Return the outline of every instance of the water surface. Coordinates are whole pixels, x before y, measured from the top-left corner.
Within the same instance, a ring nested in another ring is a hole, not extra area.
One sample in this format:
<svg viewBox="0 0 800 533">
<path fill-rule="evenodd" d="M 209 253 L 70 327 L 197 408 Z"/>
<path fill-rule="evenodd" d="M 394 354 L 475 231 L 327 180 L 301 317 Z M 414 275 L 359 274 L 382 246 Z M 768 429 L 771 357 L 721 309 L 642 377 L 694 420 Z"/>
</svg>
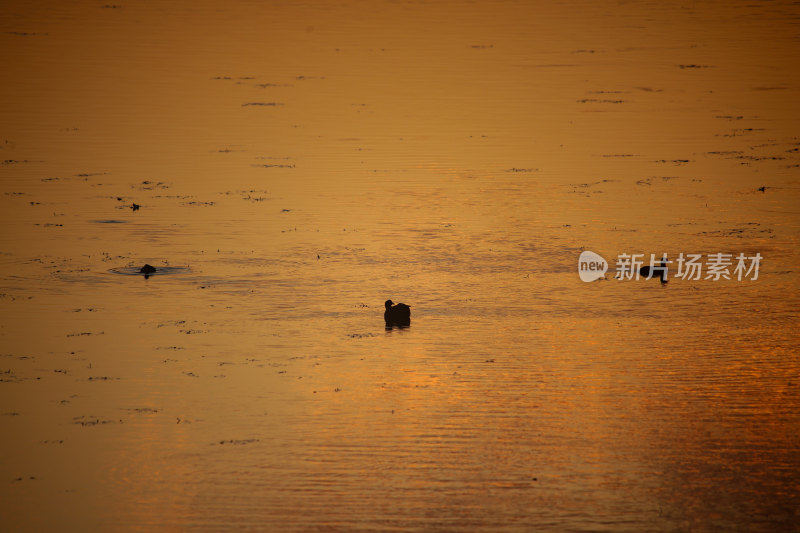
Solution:
<svg viewBox="0 0 800 533">
<path fill-rule="evenodd" d="M 1 16 L 0 125 L 0 522 L 4 531 L 793 531 L 798 523 L 800 465 L 797 314 L 800 262 L 798 7 L 790 2 L 678 4 L 673 3 L 361 2 L 236 2 L 9 3 Z M 587 249 L 613 261 L 621 253 L 762 254 L 758 280 L 617 281 L 580 282 L 576 260 Z M 412 305 L 411 328 L 386 330 L 381 317 L 388 298 Z M 158 268 L 147 280 L 137 271 L 146 263 Z"/>
</svg>

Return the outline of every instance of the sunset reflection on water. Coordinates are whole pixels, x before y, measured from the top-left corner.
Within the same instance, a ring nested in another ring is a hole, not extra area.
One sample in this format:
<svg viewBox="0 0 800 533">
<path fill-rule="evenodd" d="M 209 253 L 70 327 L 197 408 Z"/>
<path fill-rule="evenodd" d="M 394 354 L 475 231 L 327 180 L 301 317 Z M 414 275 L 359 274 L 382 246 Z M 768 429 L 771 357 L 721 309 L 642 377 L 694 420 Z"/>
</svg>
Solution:
<svg viewBox="0 0 800 533">
<path fill-rule="evenodd" d="M 681 5 L 670 3 L 392 2 L 58 3 L 9 2 L 0 17 L 0 45 L 5 60 L 0 87 L 0 299 L 0 528 L 4 531 L 771 531 L 796 530 L 800 471 L 797 321 L 800 152 L 796 21 L 800 10 L 790 2 Z M 622 254 L 762 254 L 758 280 L 615 280 L 613 260 Z M 604 280 L 583 284 L 577 274 L 578 256 L 587 249 L 612 262 Z M 411 305 L 411 327 L 385 329 L 383 301 Z M 137 272 L 147 263 L 158 269 L 147 280 Z"/>
</svg>

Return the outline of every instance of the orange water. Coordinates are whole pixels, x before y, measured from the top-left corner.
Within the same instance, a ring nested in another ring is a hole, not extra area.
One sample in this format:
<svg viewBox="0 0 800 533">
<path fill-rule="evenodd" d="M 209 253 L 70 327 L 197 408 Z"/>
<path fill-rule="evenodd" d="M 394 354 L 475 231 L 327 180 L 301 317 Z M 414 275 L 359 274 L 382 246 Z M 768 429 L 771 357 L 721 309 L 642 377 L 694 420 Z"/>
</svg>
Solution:
<svg viewBox="0 0 800 533">
<path fill-rule="evenodd" d="M 411 2 L 122 2 L 116 3 L 5 2 L 0 18 L 0 370 L 0 528 L 4 531 L 796 531 L 800 478 L 798 324 L 800 205 L 800 53 L 797 30 L 800 8 L 790 2 L 651 3 Z M 758 280 L 621 281 L 612 278 L 618 253 L 763 255 Z M 606 281 L 581 283 L 576 266 L 581 250 L 593 250 L 613 263 Z M 411 328 L 384 330 L 383 301 L 389 298 L 412 305 Z M 161 270 L 148 279 L 134 273 L 146 262 Z"/>
</svg>

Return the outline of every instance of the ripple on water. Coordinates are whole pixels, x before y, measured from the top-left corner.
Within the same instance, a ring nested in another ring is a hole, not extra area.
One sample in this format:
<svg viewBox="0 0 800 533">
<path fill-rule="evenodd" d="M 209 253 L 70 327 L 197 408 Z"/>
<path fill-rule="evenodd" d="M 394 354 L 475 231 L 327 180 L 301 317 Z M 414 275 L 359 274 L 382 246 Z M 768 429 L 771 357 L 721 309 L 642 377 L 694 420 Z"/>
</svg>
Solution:
<svg viewBox="0 0 800 533">
<path fill-rule="evenodd" d="M 191 273 L 191 269 L 187 266 L 169 267 L 171 266 L 162 266 L 160 267 L 155 267 L 156 271 L 148 275 L 151 276 L 155 276 Z M 124 267 L 118 267 L 109 269 L 108 272 L 118 274 L 132 276 L 140 276 L 144 274 L 141 271 L 142 266 L 128 266 Z"/>
</svg>

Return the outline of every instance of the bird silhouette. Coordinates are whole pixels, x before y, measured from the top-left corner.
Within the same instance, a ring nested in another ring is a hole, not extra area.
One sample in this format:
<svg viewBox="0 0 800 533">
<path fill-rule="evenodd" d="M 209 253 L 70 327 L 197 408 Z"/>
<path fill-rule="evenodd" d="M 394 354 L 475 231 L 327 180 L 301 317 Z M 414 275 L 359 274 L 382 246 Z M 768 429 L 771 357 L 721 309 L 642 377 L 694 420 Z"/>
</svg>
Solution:
<svg viewBox="0 0 800 533">
<path fill-rule="evenodd" d="M 662 284 L 668 283 L 667 277 L 666 256 L 662 257 L 662 258 L 659 266 L 642 266 L 639 270 L 639 274 L 647 279 L 658 277 L 660 278 Z"/>
<path fill-rule="evenodd" d="M 144 274 L 145 279 L 148 279 L 150 275 L 156 272 L 157 270 L 156 268 L 148 264 L 145 264 L 138 272 Z"/>
<path fill-rule="evenodd" d="M 385 302 L 385 309 L 384 317 L 387 329 L 394 326 L 405 327 L 410 326 L 410 308 L 408 305 L 401 303 L 394 305 L 391 299 Z"/>
</svg>

